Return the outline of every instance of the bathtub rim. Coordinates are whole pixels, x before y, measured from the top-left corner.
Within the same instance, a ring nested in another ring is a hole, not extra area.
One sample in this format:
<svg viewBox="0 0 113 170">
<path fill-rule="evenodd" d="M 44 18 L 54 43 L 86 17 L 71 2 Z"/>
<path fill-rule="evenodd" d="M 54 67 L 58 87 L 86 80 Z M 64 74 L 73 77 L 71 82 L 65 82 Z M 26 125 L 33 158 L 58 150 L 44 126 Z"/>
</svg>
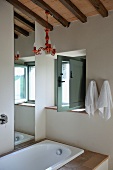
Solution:
<svg viewBox="0 0 113 170">
<path fill-rule="evenodd" d="M 17 154 L 17 152 L 20 153 L 20 152 L 24 152 L 24 151 L 34 147 L 36 145 L 42 144 L 45 143 L 46 145 L 46 141 L 48 143 L 54 144 L 52 143 L 59 144 L 60 144 L 65 147 L 73 148 L 77 148 L 80 149 L 84 154 L 84 149 L 78 148 L 80 147 L 73 146 L 66 144 L 54 141 L 54 140 L 45 139 L 39 142 L 37 142 L 31 145 L 26 147 L 19 150 L 12 151 L 11 153 L 7 153 L 7 154 L 0 157 L 0 159 L 1 159 L 8 156 L 15 154 Z"/>
<path fill-rule="evenodd" d="M 66 147 L 73 148 L 77 148 L 81 150 L 82 150 L 83 154 L 84 153 L 84 149 L 74 146 L 73 146 L 66 144 L 54 141 L 55 140 L 45 139 L 43 140 L 42 140 L 38 142 L 38 141 L 35 143 L 31 145 L 26 147 L 19 150 L 15 150 L 10 152 L 11 153 L 7 153 L 4 155 L 3 156 L 1 155 L 0 159 L 1 159 L 8 156 L 15 154 L 17 154 L 17 152 L 20 153 L 20 152 L 24 152 L 24 151 L 34 147 L 36 145 L 42 144 L 47 142 L 50 143 L 60 144 L 64 146 L 64 147 L 68 146 Z"/>
<path fill-rule="evenodd" d="M 60 168 L 71 161 L 76 158 L 80 155 L 84 153 L 84 150 L 80 148 L 73 146 L 69 145 L 54 141 L 50 140 L 46 139 L 48 140 L 45 140 L 39 143 L 53 143 L 51 144 L 55 143 L 53 144 L 58 144 L 64 147 L 66 147 L 70 149 L 72 153 L 71 157 L 69 156 L 63 159 L 57 163 L 53 165 L 53 166 L 46 169 L 44 170 L 54 170 L 52 169 L 56 170 Z M 80 152 L 75 155 L 73 155 L 74 153 L 75 152 L 71 149 L 75 148 L 80 150 L 82 151 L 78 151 Z"/>
<path fill-rule="evenodd" d="M 35 136 L 25 133 L 18 131 L 15 130 L 14 133 L 14 145 L 16 146 L 22 144 L 31 140 L 35 139 Z M 23 135 L 24 138 L 22 140 L 16 141 L 15 140 L 15 135 L 16 133 L 20 135 Z"/>
<path fill-rule="evenodd" d="M 80 150 L 82 150 L 77 154 L 70 157 L 71 156 L 69 156 L 63 159 L 57 163 L 46 169 L 44 170 L 56 170 L 60 168 L 77 157 L 83 153 L 84 153 L 84 150 L 80 148 L 72 146 L 58 142 L 51 140 L 45 139 L 41 141 L 33 144 L 33 145 L 27 147 L 20 150 L 18 150 L 14 152 L 8 154 L 1 157 L 0 158 L 1 159 L 5 159 L 6 157 L 10 157 L 11 155 L 15 155 L 19 153 L 21 153 L 27 150 L 32 149 L 35 145 L 46 144 L 46 143 L 53 144 L 62 145 L 64 147 L 68 147 L 70 150 L 70 148 L 74 149 L 72 148 L 76 148 Z M 73 151 L 72 149 L 71 151 Z"/>
</svg>

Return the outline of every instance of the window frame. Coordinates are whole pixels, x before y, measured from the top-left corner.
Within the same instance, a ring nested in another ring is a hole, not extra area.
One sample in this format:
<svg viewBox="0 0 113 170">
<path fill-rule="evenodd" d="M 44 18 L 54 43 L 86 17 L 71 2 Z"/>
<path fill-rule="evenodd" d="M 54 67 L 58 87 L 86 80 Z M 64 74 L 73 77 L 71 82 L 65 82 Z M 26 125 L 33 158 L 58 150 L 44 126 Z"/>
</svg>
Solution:
<svg viewBox="0 0 113 170">
<path fill-rule="evenodd" d="M 27 103 L 35 103 L 35 100 L 30 100 L 29 97 L 29 69 L 30 67 L 34 67 L 35 65 L 35 63 L 31 63 L 27 65 L 28 69 L 28 74 L 27 72 L 28 76 L 28 80 L 27 87 L 28 85 L 27 90 L 28 97 L 27 100 L 28 98 Z"/>
<path fill-rule="evenodd" d="M 27 84 L 28 80 L 27 73 L 27 69 L 28 69 L 26 65 L 20 64 L 14 64 L 14 70 L 16 66 L 17 67 L 26 68 L 26 74 L 25 87 L 25 97 L 26 95 L 25 100 L 23 98 L 23 102 L 21 99 L 19 102 L 15 102 L 15 104 L 17 104 L 21 103 L 26 102 L 28 98 L 27 93 Z M 14 73 L 14 79 L 15 77 L 15 71 Z M 15 85 L 15 81 L 14 84 Z M 16 86 L 14 86 L 14 87 L 15 87 Z M 15 98 L 14 97 L 14 99 L 15 99 Z"/>
<path fill-rule="evenodd" d="M 55 106 L 57 106 L 57 110 L 58 112 L 61 111 L 59 112 L 75 110 L 75 112 L 77 108 L 78 109 L 80 110 L 85 108 L 84 104 L 82 109 L 81 106 L 77 106 L 70 108 L 72 107 L 64 106 L 63 108 L 61 107 L 60 109 L 60 106 L 58 110 L 58 107 L 59 103 L 57 103 L 58 99 L 58 88 L 57 90 L 58 80 L 57 81 L 58 77 L 57 74 L 58 76 L 58 68 L 57 70 L 58 64 L 58 60 L 56 59 L 54 63 L 55 68 L 54 70 L 55 72 L 54 73 L 55 81 L 54 79 L 55 83 L 54 89 L 55 99 L 54 97 L 55 101 Z M 63 56 L 61 57 L 64 58 L 62 57 L 67 58 L 67 62 L 69 57 L 71 60 L 71 58 L 79 61 L 83 61 L 84 63 L 85 78 L 85 82 L 86 80 L 86 56 L 77 56 L 76 59 L 75 57 Z M 57 59 L 59 56 L 58 54 Z"/>
<path fill-rule="evenodd" d="M 25 67 L 26 69 L 26 98 L 25 102 L 20 102 L 14 104 L 26 103 L 30 103 L 34 104 L 35 102 L 35 100 L 29 100 L 29 69 L 31 66 L 35 66 L 35 62 L 26 62 L 23 64 L 16 64 L 15 62 L 14 67 Z"/>
</svg>

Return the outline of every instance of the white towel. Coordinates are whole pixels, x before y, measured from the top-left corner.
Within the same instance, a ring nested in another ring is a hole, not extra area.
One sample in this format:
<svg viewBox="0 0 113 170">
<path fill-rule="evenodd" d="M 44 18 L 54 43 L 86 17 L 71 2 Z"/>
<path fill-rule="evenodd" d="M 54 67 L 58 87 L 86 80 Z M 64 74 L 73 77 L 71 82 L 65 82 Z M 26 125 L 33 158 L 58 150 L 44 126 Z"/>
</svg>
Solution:
<svg viewBox="0 0 113 170">
<path fill-rule="evenodd" d="M 106 81 L 104 81 L 103 85 L 102 85 L 99 98 L 98 97 L 97 107 L 99 110 L 99 112 L 100 116 L 101 116 L 106 119 L 108 120 L 111 116 L 111 107 L 113 107 L 112 97 L 109 83 L 106 79 Z"/>
<path fill-rule="evenodd" d="M 86 95 L 85 101 L 85 105 L 86 111 L 89 115 L 89 116 L 94 115 L 94 114 L 97 109 L 96 105 L 97 103 L 98 97 L 98 93 L 96 83 L 95 81 L 91 81 L 89 84 Z"/>
</svg>

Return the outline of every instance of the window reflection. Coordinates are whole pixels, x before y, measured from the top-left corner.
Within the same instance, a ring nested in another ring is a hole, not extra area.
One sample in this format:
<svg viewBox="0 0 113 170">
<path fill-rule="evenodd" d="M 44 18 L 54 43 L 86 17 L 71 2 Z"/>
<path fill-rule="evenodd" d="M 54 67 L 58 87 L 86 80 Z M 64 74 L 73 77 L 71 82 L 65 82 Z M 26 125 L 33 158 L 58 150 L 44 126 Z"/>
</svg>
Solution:
<svg viewBox="0 0 113 170">
<path fill-rule="evenodd" d="M 25 101 L 26 101 L 26 76 L 27 68 L 25 67 L 15 67 L 15 103 L 19 103 Z"/>
</svg>

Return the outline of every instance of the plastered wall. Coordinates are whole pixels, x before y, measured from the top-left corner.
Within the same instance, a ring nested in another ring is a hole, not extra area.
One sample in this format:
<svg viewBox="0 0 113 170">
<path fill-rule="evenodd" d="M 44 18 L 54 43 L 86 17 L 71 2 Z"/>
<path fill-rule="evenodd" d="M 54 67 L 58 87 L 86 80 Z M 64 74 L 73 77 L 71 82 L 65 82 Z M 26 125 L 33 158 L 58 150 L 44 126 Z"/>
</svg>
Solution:
<svg viewBox="0 0 113 170">
<path fill-rule="evenodd" d="M 53 32 L 51 32 L 51 40 L 56 46 L 58 52 L 62 52 L 75 50 L 86 49 L 86 69 L 87 75 L 86 80 L 88 85 L 89 81 L 93 79 L 97 82 L 99 92 L 101 87 L 104 80 L 108 80 L 110 84 L 112 94 L 113 96 L 113 14 L 112 10 L 107 18 L 103 18 L 99 15 L 93 17 L 89 17 L 88 22 L 84 24 L 79 21 L 71 23 L 70 28 L 65 28 L 61 26 L 55 27 Z M 71 112 L 57 113 L 57 111 L 47 110 L 47 127 L 46 125 L 47 133 L 47 137 L 53 139 L 65 142 L 94 151 L 110 155 L 109 164 L 109 170 L 113 170 L 113 108 L 112 110 L 112 115 L 111 119 L 107 121 L 99 117 L 97 112 L 94 117 L 90 119 L 88 115 L 73 113 Z"/>
<path fill-rule="evenodd" d="M 29 106 L 23 106 L 15 105 L 14 110 L 15 111 L 14 114 L 14 120 L 15 130 L 21 132 L 28 134 L 35 135 L 35 107 Z"/>
<path fill-rule="evenodd" d="M 16 54 L 18 50 L 20 54 L 20 57 L 25 57 L 34 56 L 33 52 L 32 52 L 35 39 L 35 32 L 30 32 L 28 37 L 24 36 L 25 35 L 20 35 L 18 39 L 15 39 L 15 54 Z"/>
<path fill-rule="evenodd" d="M 36 87 L 35 96 L 35 139 L 38 140 L 42 139 L 46 137 L 46 114 L 45 107 L 47 106 L 54 105 L 54 59 L 47 57 L 43 51 L 42 54 L 43 55 L 36 55 L 35 60 L 35 73 L 36 79 L 35 77 L 36 82 L 35 87 Z M 45 45 L 45 37 L 44 28 L 36 22 L 35 25 L 35 42 L 38 48 Z"/>
<path fill-rule="evenodd" d="M 5 153 L 9 151 L 13 150 L 14 146 L 14 32 L 13 13 L 13 7 L 9 3 L 4 0 L 0 0 L 0 115 L 2 114 L 6 114 L 8 117 L 8 123 L 5 125 L 0 125 L 0 154 Z"/>
</svg>

